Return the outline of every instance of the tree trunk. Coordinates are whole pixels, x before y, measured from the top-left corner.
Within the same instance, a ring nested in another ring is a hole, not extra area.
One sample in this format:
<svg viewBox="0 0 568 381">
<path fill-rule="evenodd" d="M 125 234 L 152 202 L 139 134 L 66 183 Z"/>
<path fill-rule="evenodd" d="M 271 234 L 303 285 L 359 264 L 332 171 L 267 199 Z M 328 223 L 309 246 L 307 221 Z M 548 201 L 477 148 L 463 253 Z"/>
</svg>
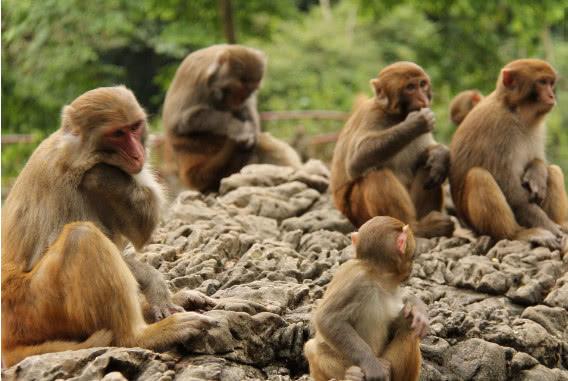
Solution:
<svg viewBox="0 0 568 381">
<path fill-rule="evenodd" d="M 219 3 L 220 14 L 225 36 L 226 41 L 230 44 L 236 44 L 236 35 L 233 14 L 233 8 L 231 0 L 219 0 L 218 5 Z"/>
</svg>

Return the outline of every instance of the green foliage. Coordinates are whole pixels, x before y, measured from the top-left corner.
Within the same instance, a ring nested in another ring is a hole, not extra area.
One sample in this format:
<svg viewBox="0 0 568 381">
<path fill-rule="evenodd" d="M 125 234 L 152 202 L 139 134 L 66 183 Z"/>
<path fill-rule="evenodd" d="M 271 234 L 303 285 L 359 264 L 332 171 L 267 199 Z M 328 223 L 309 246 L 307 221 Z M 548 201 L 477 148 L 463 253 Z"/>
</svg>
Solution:
<svg viewBox="0 0 568 381">
<path fill-rule="evenodd" d="M 268 74 L 260 94 L 260 110 L 293 110 L 324 109 L 348 112 L 357 94 L 372 95 L 368 80 L 387 64 L 399 60 L 413 60 L 423 66 L 432 78 L 435 96 L 433 105 L 438 121 L 436 133 L 440 141 L 449 142 L 454 128 L 449 125 L 447 106 L 453 95 L 466 88 L 477 88 L 486 94 L 493 90 L 499 69 L 510 60 L 527 56 L 545 58 L 553 63 L 561 75 L 568 74 L 568 0 L 519 1 L 427 0 L 332 0 L 331 18 L 321 8 L 317 0 L 273 1 L 265 0 L 233 0 L 235 26 L 238 42 L 264 49 L 269 57 Z M 2 4 L 2 123 L 4 133 L 34 133 L 38 142 L 58 127 L 61 107 L 85 91 L 96 87 L 123 83 L 132 89 L 152 117 L 153 129 L 159 129 L 159 115 L 165 92 L 182 58 L 190 51 L 225 41 L 217 0 L 100 0 L 91 2 L 80 0 L 4 0 Z M 558 105 L 549 118 L 549 156 L 568 170 L 568 83 L 564 79 L 558 85 Z M 34 145 L 3 146 L 2 155 L 3 177 L 16 175 Z M 306 121 L 301 123 L 308 134 L 338 131 L 343 124 L 330 121 Z M 276 135 L 290 139 L 299 122 L 275 122 L 265 126 Z M 325 159 L 329 159 L 330 147 L 322 150 Z"/>
</svg>

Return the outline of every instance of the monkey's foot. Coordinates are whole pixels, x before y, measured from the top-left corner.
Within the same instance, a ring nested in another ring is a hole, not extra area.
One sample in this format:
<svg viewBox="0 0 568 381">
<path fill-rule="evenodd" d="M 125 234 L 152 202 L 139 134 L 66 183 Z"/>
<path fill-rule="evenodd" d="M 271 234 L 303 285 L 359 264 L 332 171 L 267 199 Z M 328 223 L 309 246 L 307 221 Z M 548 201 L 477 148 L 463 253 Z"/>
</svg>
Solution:
<svg viewBox="0 0 568 381">
<path fill-rule="evenodd" d="M 495 242 L 495 241 L 492 237 L 485 235 L 479 237 L 472 247 L 472 251 L 474 255 L 484 255 L 494 246 Z"/>
<path fill-rule="evenodd" d="M 362 369 L 357 366 L 352 366 L 347 369 L 344 377 L 344 381 L 363 381 L 365 380 L 365 376 L 362 370 Z"/>
<path fill-rule="evenodd" d="M 542 246 L 547 247 L 552 250 L 562 250 L 564 246 L 566 241 L 565 237 L 559 237 L 555 235 L 551 232 L 547 230 L 540 228 L 530 229 L 530 232 L 524 237 L 526 241 L 536 246 Z"/>
<path fill-rule="evenodd" d="M 451 237 L 455 229 L 454 223 L 450 217 L 441 213 L 436 211 L 433 211 L 416 223 L 412 225 L 413 230 L 416 235 L 420 237 L 429 238 L 444 236 Z"/>
</svg>

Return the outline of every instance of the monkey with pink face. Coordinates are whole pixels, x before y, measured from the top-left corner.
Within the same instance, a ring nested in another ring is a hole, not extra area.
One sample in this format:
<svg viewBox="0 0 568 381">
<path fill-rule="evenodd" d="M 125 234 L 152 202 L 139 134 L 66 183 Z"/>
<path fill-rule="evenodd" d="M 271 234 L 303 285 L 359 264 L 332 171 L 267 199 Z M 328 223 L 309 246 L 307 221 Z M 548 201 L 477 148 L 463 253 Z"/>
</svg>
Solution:
<svg viewBox="0 0 568 381">
<path fill-rule="evenodd" d="M 159 350 L 194 337 L 216 323 L 209 317 L 191 312 L 174 313 L 184 309 L 173 304 L 167 286 L 158 271 L 131 256 L 123 257 L 121 251 L 129 241 L 138 249 L 148 241 L 159 220 L 163 196 L 161 188 L 154 178 L 146 159 L 147 122 L 145 113 L 130 90 L 123 86 L 98 88 L 81 95 L 63 109 L 61 127 L 39 145 L 30 158 L 11 189 L 2 209 L 2 351 L 4 365 L 10 366 L 30 355 L 108 345 L 142 347 Z M 139 286 L 144 295 L 155 323 L 146 323 L 138 294 Z"/>
</svg>

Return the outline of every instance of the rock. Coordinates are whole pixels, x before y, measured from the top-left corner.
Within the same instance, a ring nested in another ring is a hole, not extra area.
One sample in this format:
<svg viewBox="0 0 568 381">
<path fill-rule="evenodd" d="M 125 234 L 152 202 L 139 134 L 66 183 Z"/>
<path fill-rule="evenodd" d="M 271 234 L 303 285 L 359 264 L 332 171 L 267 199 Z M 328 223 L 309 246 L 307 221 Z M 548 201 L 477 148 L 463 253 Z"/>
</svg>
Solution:
<svg viewBox="0 0 568 381">
<path fill-rule="evenodd" d="M 151 351 L 139 348 L 93 348 L 74 351 L 69 351 L 28 357 L 18 364 L 2 372 L 2 379 L 7 380 L 39 380 L 44 381 L 64 379 L 76 381 L 89 381 L 103 378 L 108 381 L 115 381 L 136 379 L 141 380 L 159 380 L 171 373 L 170 371 L 174 366 L 173 358 L 165 354 L 158 354 Z"/>
<path fill-rule="evenodd" d="M 190 310 L 196 310 L 218 319 L 219 325 L 164 354 L 137 348 L 98 348 L 33 356 L 2 372 L 5 380 L 94 380 L 242 380 L 309 381 L 307 362 L 303 356 L 303 345 L 309 338 L 311 313 L 340 265 L 354 256 L 349 235 L 355 228 L 333 205 L 328 191 L 329 171 L 320 161 L 310 161 L 297 170 L 267 165 L 251 165 L 222 181 L 219 194 L 205 195 L 192 191 L 184 191 L 174 200 L 149 244 L 137 256 L 163 273 L 178 303 Z M 461 227 L 454 237 L 425 240 L 415 260 L 410 278 L 402 289 L 426 302 L 431 325 L 429 334 L 421 343 L 423 359 L 420 380 L 568 380 L 568 256 L 562 258 L 558 252 L 517 241 L 502 240 L 496 244 Z M 125 253 L 135 253 L 130 246 Z"/>
<path fill-rule="evenodd" d="M 447 367 L 454 373 L 463 379 L 472 380 L 507 380 L 505 351 L 498 345 L 479 339 L 470 339 L 455 345 L 451 350 L 446 362 Z"/>
</svg>

